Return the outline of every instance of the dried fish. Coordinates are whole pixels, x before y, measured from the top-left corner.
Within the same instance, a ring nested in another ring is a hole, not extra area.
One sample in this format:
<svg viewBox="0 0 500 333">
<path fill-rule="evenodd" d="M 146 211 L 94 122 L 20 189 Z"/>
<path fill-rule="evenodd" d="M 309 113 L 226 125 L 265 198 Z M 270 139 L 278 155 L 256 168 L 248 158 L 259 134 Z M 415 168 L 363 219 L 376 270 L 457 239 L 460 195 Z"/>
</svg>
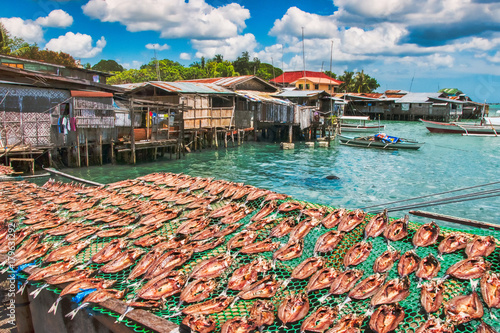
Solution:
<svg viewBox="0 0 500 333">
<path fill-rule="evenodd" d="M 273 237 L 280 238 L 286 235 L 292 231 L 296 224 L 295 218 L 292 216 L 280 220 L 282 221 L 270 231 L 270 237 Z"/>
<path fill-rule="evenodd" d="M 33 272 L 30 275 L 27 279 L 29 281 L 37 281 L 53 276 L 59 275 L 64 273 L 68 271 L 76 265 L 76 261 L 71 261 L 69 262 L 61 262 L 42 268 L 37 269 Z"/>
<path fill-rule="evenodd" d="M 258 221 L 267 216 L 276 209 L 276 202 L 274 201 L 272 201 L 267 204 L 249 220 L 252 221 Z"/>
<path fill-rule="evenodd" d="M 331 329 L 325 333 L 361 333 L 361 327 L 366 316 L 358 316 L 354 314 L 347 314 L 342 317 Z"/>
<path fill-rule="evenodd" d="M 445 312 L 447 317 L 454 323 L 458 325 L 469 322 L 473 319 L 477 319 L 482 318 L 484 313 L 482 304 L 476 292 L 471 293 L 473 294 L 467 295 L 462 295 L 456 296 L 445 304 Z"/>
<path fill-rule="evenodd" d="M 430 222 L 432 223 L 421 225 L 414 235 L 412 240 L 414 247 L 426 247 L 433 244 L 437 241 L 439 235 L 440 229 L 438 225 L 434 222 Z"/>
<path fill-rule="evenodd" d="M 354 211 L 350 212 L 343 217 L 339 223 L 338 227 L 337 229 L 342 232 L 348 232 L 352 230 L 357 227 L 357 226 L 363 222 L 366 215 L 366 213 L 359 209 Z"/>
<path fill-rule="evenodd" d="M 278 317 L 282 322 L 284 327 L 289 323 L 298 321 L 305 317 L 309 311 L 310 306 L 308 296 L 304 293 L 300 293 L 296 294 L 291 294 L 286 297 L 280 304 L 278 308 Z"/>
<path fill-rule="evenodd" d="M 165 300 L 169 297 L 175 294 L 180 293 L 186 281 L 186 276 L 182 274 L 173 274 L 170 272 L 158 276 L 150 281 L 140 289 L 137 292 L 137 297 L 148 300 Z"/>
<path fill-rule="evenodd" d="M 322 268 L 312 275 L 308 283 L 306 288 L 307 292 L 324 289 L 330 287 L 334 280 L 339 276 L 340 272 L 332 268 Z"/>
<path fill-rule="evenodd" d="M 289 242 L 275 252 L 273 254 L 273 259 L 277 260 L 286 261 L 294 259 L 300 257 L 302 254 L 304 246 L 304 240 L 300 239 L 293 242 Z"/>
<path fill-rule="evenodd" d="M 190 278 L 198 279 L 201 278 L 205 278 L 209 279 L 218 277 L 224 273 L 227 268 L 229 268 L 233 261 L 233 259 L 230 255 L 224 254 L 219 255 L 219 256 L 207 259 L 197 264 L 193 269 L 190 274 Z"/>
<path fill-rule="evenodd" d="M 218 296 L 220 297 L 213 298 L 209 300 L 204 302 L 191 305 L 181 310 L 185 314 L 189 315 L 190 314 L 206 315 L 221 312 L 225 310 L 231 303 L 235 297 L 222 296 Z"/>
<path fill-rule="evenodd" d="M 219 218 L 228 216 L 234 213 L 240 209 L 239 205 L 235 203 L 230 203 L 225 206 L 219 208 L 215 210 L 208 215 L 209 218 Z"/>
<path fill-rule="evenodd" d="M 406 277 L 401 279 L 397 278 L 386 282 L 372 298 L 371 301 L 371 306 L 377 306 L 377 305 L 394 303 L 398 302 L 406 298 L 410 293 L 410 280 Z"/>
<path fill-rule="evenodd" d="M 254 231 L 263 229 L 265 227 L 268 225 L 273 224 L 276 220 L 276 219 L 269 217 L 253 222 L 245 228 L 249 230 L 254 230 Z"/>
<path fill-rule="evenodd" d="M 388 224 L 388 222 L 387 209 L 382 212 L 374 216 L 373 216 L 365 227 L 365 238 L 369 238 L 370 237 L 374 238 L 380 236 L 384 231 Z"/>
<path fill-rule="evenodd" d="M 442 284 L 435 281 L 429 281 L 422 285 L 420 301 L 422 306 L 427 313 L 432 313 L 438 311 L 442 304 L 444 296 L 443 297 L 444 287 Z"/>
<path fill-rule="evenodd" d="M 80 269 L 82 270 L 76 270 L 68 271 L 68 272 L 53 276 L 45 278 L 45 282 L 51 285 L 56 285 L 71 282 L 82 280 L 86 279 L 94 273 L 95 273 L 95 270 L 86 270 Z"/>
<path fill-rule="evenodd" d="M 318 238 L 315 245 L 314 252 L 324 253 L 327 252 L 331 251 L 336 248 L 336 247 L 343 238 L 344 234 L 340 232 L 335 230 L 331 230 L 323 234 L 319 237 Z"/>
<path fill-rule="evenodd" d="M 91 261 L 95 263 L 104 263 L 109 261 L 113 259 L 120 254 L 123 249 L 126 248 L 127 244 L 124 240 L 120 239 L 115 239 L 104 246 L 102 249 L 92 256 Z"/>
<path fill-rule="evenodd" d="M 336 226 L 343 219 L 346 214 L 347 216 L 347 211 L 344 209 L 336 209 L 336 210 L 330 213 L 324 218 L 321 221 L 321 222 L 325 228 L 330 229 Z"/>
<path fill-rule="evenodd" d="M 183 249 L 178 250 L 172 250 L 166 253 L 161 256 L 154 262 L 150 265 L 145 274 L 145 279 L 151 279 L 160 275 L 171 271 L 175 268 L 181 265 L 191 258 L 194 252 Z"/>
<path fill-rule="evenodd" d="M 275 308 L 274 305 L 271 301 L 263 300 L 256 300 L 253 304 L 249 312 L 252 319 L 254 319 L 257 326 L 261 327 L 264 325 L 273 325 L 275 318 L 274 312 Z"/>
<path fill-rule="evenodd" d="M 235 290 L 242 290 L 256 281 L 257 281 L 259 273 L 268 271 L 271 267 L 270 263 L 266 260 L 260 258 L 240 267 L 234 271 L 228 282 L 228 289 Z"/>
<path fill-rule="evenodd" d="M 499 274 L 491 272 L 486 272 L 488 273 L 484 274 L 480 281 L 481 293 L 484 301 L 489 308 L 500 308 L 500 278 Z"/>
<path fill-rule="evenodd" d="M 271 239 L 267 238 L 262 241 L 243 246 L 240 251 L 240 253 L 247 254 L 253 254 L 267 252 L 271 252 L 277 249 L 281 244 L 279 243 L 273 243 Z"/>
<path fill-rule="evenodd" d="M 477 333 L 497 333 L 493 327 L 489 325 L 484 322 L 480 322 L 482 323 L 477 327 L 476 332 Z M 450 332 L 444 332 L 447 333 L 453 333 L 453 331 L 448 331 Z M 420 332 L 417 333 L 423 333 L 424 331 Z"/>
<path fill-rule="evenodd" d="M 58 248 L 54 250 L 45 258 L 44 262 L 53 262 L 61 260 L 68 261 L 73 259 L 79 253 L 91 243 L 91 240 L 82 241 L 73 244 Z"/>
<path fill-rule="evenodd" d="M 302 262 L 294 268 L 290 276 L 295 279 L 305 279 L 314 274 L 325 265 L 326 260 L 322 257 L 309 257 Z"/>
<path fill-rule="evenodd" d="M 243 225 L 240 223 L 233 223 L 220 230 L 220 231 L 213 236 L 216 238 L 223 238 L 228 235 L 232 233 L 241 227 Z"/>
<path fill-rule="evenodd" d="M 390 270 L 396 261 L 399 260 L 400 256 L 400 252 L 396 250 L 392 251 L 391 250 L 387 250 L 380 256 L 375 260 L 373 267 L 373 271 L 376 273 L 384 273 Z"/>
<path fill-rule="evenodd" d="M 492 236 L 476 236 L 467 244 L 465 252 L 469 258 L 478 257 L 486 257 L 490 255 L 494 251 L 496 246 L 495 243 L 495 238 Z"/>
<path fill-rule="evenodd" d="M 408 251 L 402 255 L 400 259 L 397 267 L 398 269 L 398 274 L 402 277 L 404 277 L 416 271 L 418 267 L 421 260 L 416 253 L 412 250 L 413 251 Z"/>
<path fill-rule="evenodd" d="M 408 235 L 408 226 L 409 218 L 407 214 L 403 219 L 398 219 L 391 222 L 384 231 L 383 233 L 385 238 L 391 241 L 398 241 L 404 238 Z"/>
<path fill-rule="evenodd" d="M 180 300 L 184 302 L 189 303 L 199 302 L 205 299 L 214 291 L 218 284 L 212 279 L 207 279 L 203 278 L 195 280 L 186 286 L 182 291 L 180 296 Z"/>
<path fill-rule="evenodd" d="M 369 327 L 377 333 L 387 333 L 396 329 L 404 318 L 405 314 L 404 309 L 398 305 L 400 304 L 392 305 L 386 305 L 384 304 L 377 309 L 372 315 L 369 322 Z"/>
<path fill-rule="evenodd" d="M 431 254 L 430 254 L 424 258 L 419 262 L 418 267 L 416 272 L 416 276 L 419 278 L 429 280 L 437 276 L 438 273 L 441 267 L 441 265 L 439 261 Z"/>
<path fill-rule="evenodd" d="M 159 248 L 155 248 L 148 252 L 135 266 L 130 273 L 126 279 L 130 281 L 133 280 L 146 273 L 146 272 L 159 258 L 162 254 L 163 250 Z"/>
<path fill-rule="evenodd" d="M 245 287 L 237 296 L 242 299 L 247 300 L 257 298 L 273 298 L 280 287 L 281 283 L 276 280 L 274 276 L 268 275 L 262 279 L 253 283 L 250 285 Z"/>
<path fill-rule="evenodd" d="M 307 317 L 304 321 L 301 326 L 301 331 L 322 332 L 326 331 L 333 323 L 336 318 L 338 314 L 337 308 L 322 307 L 317 308 L 309 317 Z"/>
<path fill-rule="evenodd" d="M 220 230 L 220 226 L 218 225 L 214 225 L 206 228 L 194 235 L 190 238 L 191 241 L 195 241 L 208 239 L 214 237 Z"/>
<path fill-rule="evenodd" d="M 359 264 L 367 259 L 372 249 L 372 244 L 369 242 L 363 241 L 358 243 L 357 243 L 350 248 L 345 254 L 343 259 L 343 263 L 345 267 L 354 266 Z"/>
<path fill-rule="evenodd" d="M 117 256 L 109 262 L 100 268 L 100 271 L 104 273 L 115 273 L 123 270 L 135 264 L 137 258 L 139 258 L 144 252 L 144 250 L 136 248 L 132 248 L 123 252 Z"/>
<path fill-rule="evenodd" d="M 331 285 L 329 290 L 329 294 L 336 295 L 340 295 L 350 291 L 359 280 L 363 277 L 364 272 L 360 270 L 346 270 L 338 275 L 334 280 Z"/>
<path fill-rule="evenodd" d="M 441 242 L 438 247 L 438 251 L 440 254 L 447 253 L 451 253 L 457 251 L 457 250 L 466 248 L 468 240 L 468 238 L 465 234 L 457 232 L 453 232 L 446 236 Z"/>
<path fill-rule="evenodd" d="M 182 324 L 188 327 L 192 332 L 205 333 L 213 332 L 216 328 L 216 322 L 210 317 L 195 313 L 188 315 L 183 319 Z"/>
<path fill-rule="evenodd" d="M 250 211 L 244 208 L 240 208 L 239 210 L 230 215 L 224 217 L 219 221 L 224 224 L 232 225 L 246 217 L 249 213 Z"/>
<path fill-rule="evenodd" d="M 159 223 L 146 225 L 135 230 L 126 237 L 129 239 L 136 239 L 159 229 L 163 226 L 163 223 Z"/>
<path fill-rule="evenodd" d="M 197 218 L 195 219 L 191 219 L 184 222 L 177 228 L 176 233 L 181 234 L 187 235 L 199 232 L 208 226 L 211 220 L 207 218 Z"/>
<path fill-rule="evenodd" d="M 247 230 L 243 230 L 234 236 L 228 241 L 226 245 L 227 249 L 232 249 L 236 248 L 243 247 L 250 244 L 255 241 L 258 236 L 258 234 L 254 231 Z"/>
<path fill-rule="evenodd" d="M 70 243 L 74 242 L 86 237 L 90 236 L 94 234 L 100 230 L 98 227 L 85 227 L 76 230 L 70 234 L 63 239 L 69 243 Z"/>
<path fill-rule="evenodd" d="M 288 201 L 281 204 L 280 204 L 278 208 L 278 212 L 289 212 L 295 210 L 301 210 L 304 208 L 304 204 L 301 203 L 297 201 Z"/>
<path fill-rule="evenodd" d="M 417 330 L 416 329 L 415 333 L 452 333 L 454 332 L 454 328 L 447 323 L 435 318 L 429 318 L 428 320 L 421 324 Z"/>
<path fill-rule="evenodd" d="M 134 241 L 134 245 L 148 248 L 161 242 L 166 240 L 167 239 L 165 236 L 153 234 L 150 234 Z"/>
<path fill-rule="evenodd" d="M 472 279 L 476 279 L 482 277 L 483 275 L 491 265 L 491 264 L 487 262 L 481 257 L 471 258 L 462 260 L 449 267 L 445 273 L 455 278 L 467 280 Z"/>
<path fill-rule="evenodd" d="M 381 287 L 384 283 L 386 279 L 387 275 L 384 275 L 377 273 L 376 274 L 369 276 L 363 280 L 358 284 L 349 292 L 348 296 L 353 299 L 366 299 L 372 297 Z"/>
<path fill-rule="evenodd" d="M 254 332 L 257 327 L 256 322 L 252 318 L 242 317 L 244 318 L 239 317 L 235 317 L 228 320 L 222 325 L 221 329 L 221 333 L 249 333 Z"/>
<path fill-rule="evenodd" d="M 296 227 L 293 228 L 289 235 L 289 242 L 295 241 L 300 239 L 304 239 L 307 234 L 320 223 L 318 222 L 320 221 L 309 218 L 307 218 L 302 221 L 298 223 Z"/>
</svg>

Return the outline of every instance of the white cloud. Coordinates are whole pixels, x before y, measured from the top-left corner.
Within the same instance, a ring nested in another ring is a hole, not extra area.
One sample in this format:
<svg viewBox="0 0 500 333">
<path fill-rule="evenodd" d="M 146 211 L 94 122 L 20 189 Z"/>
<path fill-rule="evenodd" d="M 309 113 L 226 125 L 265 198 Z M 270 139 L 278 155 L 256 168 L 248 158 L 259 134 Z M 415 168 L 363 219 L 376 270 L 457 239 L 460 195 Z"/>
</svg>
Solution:
<svg viewBox="0 0 500 333">
<path fill-rule="evenodd" d="M 106 41 L 104 37 L 97 41 L 95 46 L 92 45 L 93 41 L 91 36 L 89 35 L 78 33 L 69 32 L 55 39 L 52 39 L 47 43 L 45 47 L 50 50 L 58 52 L 64 52 L 69 54 L 77 58 L 91 58 L 96 56 L 101 53 L 106 44 Z"/>
<path fill-rule="evenodd" d="M 304 34 L 305 38 L 331 38 L 337 35 L 338 28 L 332 16 L 323 16 L 306 12 L 303 11 L 296 7 L 291 7 L 281 19 L 277 19 L 269 33 L 270 35 L 278 37 L 278 40 L 282 40 L 287 36 L 293 36 L 297 37 L 302 35 L 302 26 L 304 29 Z"/>
<path fill-rule="evenodd" d="M 99 19 L 103 22 L 118 22 L 126 26 L 128 31 L 134 32 L 143 31 L 159 31 L 162 38 L 216 39 L 233 37 L 239 34 L 246 27 L 245 22 L 250 16 L 250 11 L 233 2 L 221 7 L 214 7 L 208 4 L 203 0 L 192 0 L 187 2 L 183 0 L 109 0 L 105 1 L 99 0 L 91 0 L 82 7 L 85 14 L 93 18 Z"/>
<path fill-rule="evenodd" d="M 170 48 L 170 46 L 166 44 L 161 45 L 158 43 L 153 43 L 155 44 L 149 43 L 144 46 L 148 49 L 154 50 L 155 49 L 160 51 L 162 50 L 166 50 Z"/>
<path fill-rule="evenodd" d="M 50 12 L 48 16 L 38 18 L 35 22 L 41 26 L 46 27 L 50 27 L 65 28 L 71 26 L 73 22 L 73 17 L 61 9 L 57 9 Z"/>
<path fill-rule="evenodd" d="M 123 67 L 128 70 L 129 69 L 139 69 L 143 64 L 143 62 L 135 60 L 130 63 L 121 63 L 122 67 Z"/>
<path fill-rule="evenodd" d="M 251 54 L 257 46 L 257 43 L 254 35 L 249 33 L 244 35 L 234 37 L 221 40 L 191 40 L 193 48 L 197 50 L 196 55 L 197 58 L 206 57 L 213 57 L 217 54 L 222 54 L 225 60 L 235 60 L 243 52 L 247 51 Z"/>
<path fill-rule="evenodd" d="M 44 41 L 42 27 L 38 24 L 30 20 L 24 20 L 18 17 L 13 17 L 11 18 L 0 18 L 0 20 L 9 33 L 11 37 L 16 37 L 24 39 L 27 43 L 39 43 Z"/>
<path fill-rule="evenodd" d="M 190 53 L 188 53 L 182 52 L 181 54 L 180 52 L 179 58 L 182 60 L 191 60 L 192 57 Z"/>
</svg>

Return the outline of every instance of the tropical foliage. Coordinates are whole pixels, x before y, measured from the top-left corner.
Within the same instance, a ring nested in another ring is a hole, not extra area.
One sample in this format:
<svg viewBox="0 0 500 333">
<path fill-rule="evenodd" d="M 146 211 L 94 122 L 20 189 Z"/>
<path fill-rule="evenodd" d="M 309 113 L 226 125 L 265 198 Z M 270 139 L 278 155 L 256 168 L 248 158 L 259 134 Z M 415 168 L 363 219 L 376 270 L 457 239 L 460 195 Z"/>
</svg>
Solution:
<svg viewBox="0 0 500 333">
<path fill-rule="evenodd" d="M 380 85 L 375 78 L 370 77 L 368 74 L 364 73 L 364 70 L 360 70 L 362 71 L 356 73 L 349 71 L 344 71 L 344 73 L 338 77 L 338 81 L 339 80 L 344 82 L 339 86 L 339 91 L 353 92 L 360 93 L 368 93 L 372 92 L 377 89 Z"/>
<path fill-rule="evenodd" d="M 30 44 L 21 39 L 16 37 L 12 38 L 4 26 L 0 22 L 0 54 L 15 56 L 22 58 L 46 62 L 48 63 L 57 64 L 69 67 L 76 67 L 77 65 L 75 59 L 70 55 L 66 53 L 46 50 L 40 50 L 36 43 Z"/>
</svg>

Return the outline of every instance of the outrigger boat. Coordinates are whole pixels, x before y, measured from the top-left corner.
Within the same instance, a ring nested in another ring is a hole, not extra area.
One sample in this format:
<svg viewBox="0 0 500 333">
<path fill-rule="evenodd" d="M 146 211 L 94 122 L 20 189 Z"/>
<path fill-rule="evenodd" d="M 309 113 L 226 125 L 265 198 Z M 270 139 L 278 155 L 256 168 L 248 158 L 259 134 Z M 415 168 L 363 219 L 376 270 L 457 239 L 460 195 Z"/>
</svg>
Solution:
<svg viewBox="0 0 500 333">
<path fill-rule="evenodd" d="M 420 119 L 420 121 L 424 123 L 427 129 L 432 133 L 453 133 L 465 135 L 497 136 L 500 136 L 500 118 L 496 117 L 495 118 L 489 117 L 483 117 L 482 121 L 478 124 L 468 123 L 453 122 L 447 123 L 437 122 Z"/>
<path fill-rule="evenodd" d="M 407 139 L 390 136 L 384 134 L 380 133 L 374 136 L 358 137 L 351 137 L 339 135 L 340 144 L 350 146 L 362 147 L 367 148 L 374 148 L 391 150 L 404 149 L 417 150 L 425 143 L 420 143 L 416 141 Z"/>
<path fill-rule="evenodd" d="M 370 117 L 366 116 L 339 116 L 340 124 L 340 129 L 341 133 L 344 132 L 372 132 L 377 133 L 384 129 L 385 129 L 385 125 L 380 125 L 380 123 L 374 125 L 366 124 L 366 121 L 370 121 Z M 357 123 L 350 123 L 346 121 L 357 121 Z"/>
</svg>

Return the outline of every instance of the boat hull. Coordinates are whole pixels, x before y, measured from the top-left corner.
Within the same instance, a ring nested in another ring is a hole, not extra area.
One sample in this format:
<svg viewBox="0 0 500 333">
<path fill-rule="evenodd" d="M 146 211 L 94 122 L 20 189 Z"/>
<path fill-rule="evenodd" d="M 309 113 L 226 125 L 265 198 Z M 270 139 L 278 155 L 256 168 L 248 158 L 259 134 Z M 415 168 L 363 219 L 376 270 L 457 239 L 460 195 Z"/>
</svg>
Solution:
<svg viewBox="0 0 500 333">
<path fill-rule="evenodd" d="M 437 133 L 460 134 L 478 134 L 495 135 L 500 129 L 500 128 L 497 128 L 489 126 L 473 125 L 468 124 L 461 125 L 454 123 L 443 123 L 424 120 L 420 119 L 420 121 L 424 123 L 427 129 L 432 133 Z"/>
<path fill-rule="evenodd" d="M 370 132 L 377 133 L 385 129 L 385 125 L 375 126 L 349 126 L 341 125 L 341 129 L 340 127 L 341 132 L 348 132 L 363 133 Z"/>
<path fill-rule="evenodd" d="M 372 148 L 392 150 L 402 149 L 409 150 L 418 150 L 424 144 L 419 142 L 409 141 L 397 143 L 384 143 L 379 141 L 375 141 L 361 140 L 356 138 L 343 136 L 339 136 L 340 143 L 344 145 L 360 147 L 367 148 Z"/>
</svg>

